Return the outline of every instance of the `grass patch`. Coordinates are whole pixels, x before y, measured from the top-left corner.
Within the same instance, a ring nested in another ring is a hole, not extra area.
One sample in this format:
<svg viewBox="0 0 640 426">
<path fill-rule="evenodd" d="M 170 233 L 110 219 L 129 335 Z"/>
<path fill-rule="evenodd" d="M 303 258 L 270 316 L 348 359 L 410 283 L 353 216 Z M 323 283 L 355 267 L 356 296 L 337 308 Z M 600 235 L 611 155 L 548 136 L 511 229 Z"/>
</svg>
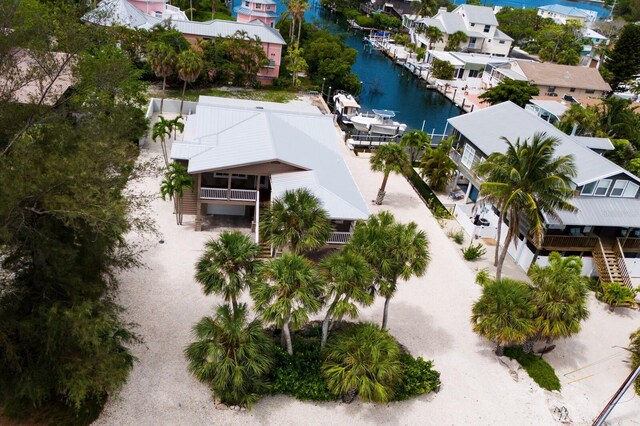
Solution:
<svg viewBox="0 0 640 426">
<path fill-rule="evenodd" d="M 510 347 L 504 349 L 504 355 L 511 359 L 516 360 L 527 372 L 532 379 L 541 387 L 548 390 L 560 390 L 561 386 L 560 382 L 552 366 L 543 359 L 533 354 L 524 353 L 520 347 Z"/>
<path fill-rule="evenodd" d="M 206 88 L 201 89 L 188 89 L 185 94 L 185 101 L 197 101 L 200 96 L 213 96 L 217 97 L 241 99 L 282 103 L 286 103 L 297 98 L 297 92 L 284 89 L 249 89 L 229 90 Z M 181 99 L 181 90 L 172 89 L 166 91 L 166 98 Z M 159 97 L 162 95 L 161 91 L 155 91 L 152 96 Z"/>
</svg>

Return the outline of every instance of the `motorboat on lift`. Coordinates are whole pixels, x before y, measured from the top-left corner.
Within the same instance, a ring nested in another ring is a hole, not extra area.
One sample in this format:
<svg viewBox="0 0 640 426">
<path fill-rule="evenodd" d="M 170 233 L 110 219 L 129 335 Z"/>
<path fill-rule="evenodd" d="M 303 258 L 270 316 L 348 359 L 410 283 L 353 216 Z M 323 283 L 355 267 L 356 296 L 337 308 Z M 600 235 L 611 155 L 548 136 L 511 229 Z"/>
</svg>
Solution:
<svg viewBox="0 0 640 426">
<path fill-rule="evenodd" d="M 333 96 L 334 106 L 335 104 L 335 110 L 338 117 L 344 124 L 351 124 L 351 118 L 354 116 L 359 114 L 360 110 L 360 106 L 355 99 L 353 95 L 345 92 L 339 92 Z"/>
<path fill-rule="evenodd" d="M 375 109 L 370 113 L 361 113 L 351 118 L 351 122 L 356 130 L 374 135 L 381 135 L 392 136 L 401 135 L 405 132 L 407 125 L 393 120 L 395 113 L 389 110 L 379 110 Z"/>
</svg>

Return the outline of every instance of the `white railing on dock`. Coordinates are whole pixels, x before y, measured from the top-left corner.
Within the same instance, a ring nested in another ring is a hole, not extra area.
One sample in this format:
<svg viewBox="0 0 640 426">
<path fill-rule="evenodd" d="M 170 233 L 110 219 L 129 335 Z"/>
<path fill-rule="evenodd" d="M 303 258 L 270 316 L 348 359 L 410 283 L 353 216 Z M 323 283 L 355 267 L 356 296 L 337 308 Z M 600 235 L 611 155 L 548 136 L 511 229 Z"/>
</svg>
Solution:
<svg viewBox="0 0 640 426">
<path fill-rule="evenodd" d="M 352 232 L 332 232 L 332 233 L 328 240 L 327 241 L 328 244 L 346 244 L 349 240 L 353 234 Z"/>
<path fill-rule="evenodd" d="M 228 189 L 224 188 L 212 188 L 202 187 L 200 193 L 200 198 L 203 199 L 222 200 L 245 201 L 257 201 L 257 190 Z"/>
</svg>

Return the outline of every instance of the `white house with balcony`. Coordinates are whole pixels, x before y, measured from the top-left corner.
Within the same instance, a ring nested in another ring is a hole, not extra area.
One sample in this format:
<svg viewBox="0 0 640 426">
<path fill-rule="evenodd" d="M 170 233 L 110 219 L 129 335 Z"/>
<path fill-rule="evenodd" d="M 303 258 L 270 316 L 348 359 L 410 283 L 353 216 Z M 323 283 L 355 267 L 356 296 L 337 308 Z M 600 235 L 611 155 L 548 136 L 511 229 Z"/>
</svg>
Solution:
<svg viewBox="0 0 640 426">
<path fill-rule="evenodd" d="M 543 18 L 548 18 L 552 19 L 559 24 L 565 24 L 570 21 L 576 21 L 583 25 L 594 22 L 598 19 L 598 15 L 596 11 L 581 8 L 573 7 L 557 4 L 550 5 L 539 6 L 537 14 Z"/>
<path fill-rule="evenodd" d="M 574 255 L 582 257 L 584 263 L 583 274 L 588 275 L 597 275 L 605 282 L 618 282 L 631 286 L 631 277 L 640 277 L 640 178 L 634 175 L 605 158 L 601 153 L 610 147 L 600 138 L 580 138 L 567 135 L 548 122 L 510 102 L 500 104 L 449 119 L 455 139 L 451 155 L 458 165 L 458 175 L 455 182 L 466 194 L 459 216 L 461 223 L 485 221 L 481 230 L 471 229 L 484 237 L 495 238 L 498 225 L 503 227 L 502 240 L 506 236 L 506 224 L 499 224 L 498 210 L 484 200 L 480 189 L 483 181 L 475 172 L 475 166 L 495 152 L 506 153 L 507 143 L 501 138 L 506 137 L 510 141 L 529 139 L 537 133 L 543 133 L 558 140 L 556 155 L 572 155 L 576 168 L 577 174 L 571 181 L 576 195 L 569 201 L 577 208 L 576 212 L 559 211 L 556 218 L 544 217 L 544 236 L 539 240 L 533 238 L 524 220 L 519 233 L 519 243 L 509 246 L 509 253 L 516 263 L 526 271 L 532 263 L 546 265 L 548 253 L 558 251 L 565 255 Z M 468 209 L 467 200 L 476 205 Z"/>
<path fill-rule="evenodd" d="M 349 239 L 355 221 L 368 218 L 369 210 L 361 195 L 343 158 L 339 147 L 340 139 L 331 115 L 323 115 L 318 108 L 303 102 L 285 104 L 201 96 L 196 107 L 195 114 L 187 116 L 182 141 L 173 142 L 170 158 L 186 167 L 193 180 L 193 191 L 188 191 L 184 199 L 185 214 L 195 214 L 195 231 L 217 226 L 217 219 L 232 217 L 236 222 L 252 228 L 258 243 L 260 212 L 269 206 L 270 201 L 283 195 L 286 191 L 306 188 L 320 199 L 333 224 L 334 232 L 329 241 L 330 244 L 342 244 Z"/>
<path fill-rule="evenodd" d="M 463 4 L 451 12 L 442 7 L 434 17 L 423 17 L 412 15 L 405 15 L 403 21 L 405 26 L 409 29 L 413 41 L 420 47 L 441 51 L 445 49 L 449 36 L 457 32 L 463 32 L 468 38 L 467 42 L 460 44 L 458 51 L 473 53 L 481 53 L 496 56 L 508 56 L 513 39 L 498 29 L 498 22 L 492 9 L 488 7 Z M 443 39 L 439 41 L 435 40 L 431 41 L 423 30 L 430 26 L 438 28 L 443 34 Z"/>
</svg>

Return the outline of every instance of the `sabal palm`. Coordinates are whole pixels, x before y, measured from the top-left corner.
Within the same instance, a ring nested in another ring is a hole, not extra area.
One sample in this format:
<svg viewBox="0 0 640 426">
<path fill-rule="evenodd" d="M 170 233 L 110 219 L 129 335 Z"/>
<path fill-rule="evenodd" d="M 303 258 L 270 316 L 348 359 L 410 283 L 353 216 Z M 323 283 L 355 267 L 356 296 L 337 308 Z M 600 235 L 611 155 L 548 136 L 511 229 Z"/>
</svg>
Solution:
<svg viewBox="0 0 640 426">
<path fill-rule="evenodd" d="M 528 222 L 530 232 L 536 241 L 541 241 L 544 228 L 544 216 L 558 220 L 558 211 L 577 211 L 575 207 L 567 201 L 574 196 L 571 186 L 571 178 L 577 175 L 572 155 L 557 156 L 554 152 L 559 140 L 544 133 L 537 133 L 529 140 L 517 140 L 513 143 L 503 137 L 507 145 L 506 153 L 494 153 L 475 167 L 478 175 L 485 178 L 485 182 L 481 185 L 481 192 L 487 195 L 501 207 L 500 225 L 508 215 L 509 223 L 506 239 L 497 261 L 496 279 L 500 279 L 503 266 L 510 242 L 518 240 L 521 218 Z"/>
<path fill-rule="evenodd" d="M 238 231 L 226 231 L 221 233 L 218 239 L 207 242 L 203 253 L 196 264 L 195 280 L 201 284 L 206 295 L 215 294 L 222 295 L 226 302 L 231 302 L 234 312 L 238 305 L 237 300 L 247 286 L 249 280 L 255 272 L 259 262 L 257 258 L 259 251 L 259 246 L 253 242 L 249 236 Z"/>
<path fill-rule="evenodd" d="M 496 353 L 501 356 L 505 345 L 521 344 L 534 335 L 536 330 L 534 319 L 536 312 L 535 307 L 531 301 L 531 289 L 527 283 L 507 278 L 497 279 L 483 285 L 481 298 L 473 305 L 471 320 L 475 332 L 497 344 Z"/>
<path fill-rule="evenodd" d="M 312 263 L 303 257 L 292 253 L 285 253 L 280 257 L 273 259 L 264 265 L 261 271 L 261 278 L 251 285 L 251 296 L 263 321 L 274 324 L 282 330 L 283 344 L 289 354 L 293 354 L 291 328 L 298 328 L 308 322 L 309 315 L 318 312 L 322 306 L 322 299 L 323 285 Z"/>
<path fill-rule="evenodd" d="M 173 75 L 175 71 L 177 56 L 175 51 L 172 46 L 162 42 L 154 42 L 149 45 L 147 51 L 147 59 L 155 75 L 163 78 L 162 91 L 162 97 L 160 107 L 160 114 L 163 110 L 163 102 L 165 97 L 166 81 L 167 77 Z"/>
<path fill-rule="evenodd" d="M 358 305 L 367 306 L 373 304 L 374 296 L 369 290 L 373 283 L 373 273 L 367 262 L 361 255 L 349 250 L 341 250 L 326 258 L 320 263 L 321 276 L 325 282 L 325 297 L 330 302 L 322 326 L 321 349 L 325 346 L 330 329 L 334 321 L 339 321 L 345 316 L 356 319 L 358 315 Z"/>
<path fill-rule="evenodd" d="M 419 130 L 414 130 L 404 134 L 400 141 L 400 145 L 404 147 L 409 150 L 410 159 L 411 163 L 415 162 L 417 158 L 421 151 L 429 147 L 431 140 L 430 136 L 424 132 Z"/>
<path fill-rule="evenodd" d="M 171 137 L 171 120 L 166 119 L 160 115 L 157 122 L 153 124 L 152 131 L 152 139 L 155 141 L 160 140 L 165 165 L 168 170 L 169 164 L 168 157 L 168 153 L 166 145 L 166 139 Z"/>
<path fill-rule="evenodd" d="M 582 322 L 588 318 L 589 314 L 587 307 L 587 297 L 588 291 L 585 278 L 581 272 L 583 263 L 579 257 L 572 256 L 563 258 L 559 253 L 554 252 L 549 255 L 549 265 L 543 268 L 534 263 L 528 273 L 533 283 L 533 303 L 537 309 L 537 315 L 535 322 L 537 333 L 537 337 L 549 341 L 563 337 L 567 337 L 580 331 Z"/>
<path fill-rule="evenodd" d="M 370 217 L 366 222 L 358 222 L 346 249 L 355 251 L 365 258 L 374 272 L 374 281 L 376 293 L 385 298 L 382 326 L 384 330 L 387 326 L 389 304 L 397 289 L 397 283 L 399 279 L 407 280 L 414 276 L 419 277 L 423 275 L 430 260 L 428 249 L 429 245 L 425 232 L 419 230 L 416 223 L 403 224 L 396 222 L 394 216 L 386 210 Z"/>
<path fill-rule="evenodd" d="M 272 343 L 257 319 L 249 320 L 247 304 L 240 304 L 233 312 L 228 305 L 219 306 L 214 317 L 206 316 L 193 326 L 193 334 L 196 340 L 183 350 L 188 362 L 188 370 L 199 380 L 209 385 L 215 396 L 228 405 L 251 407 L 265 391 L 267 384 L 265 377 L 274 363 Z"/>
<path fill-rule="evenodd" d="M 456 32 L 448 36 L 447 46 L 445 46 L 445 50 L 450 51 L 458 51 L 461 44 L 468 41 L 468 36 L 464 32 L 460 31 L 456 31 Z"/>
<path fill-rule="evenodd" d="M 449 157 L 449 152 L 451 148 L 451 140 L 444 140 L 438 147 L 434 148 L 427 147 L 420 163 L 420 168 L 422 177 L 427 179 L 431 188 L 436 191 L 443 191 L 448 183 L 455 174 L 457 170 L 457 164 Z"/>
<path fill-rule="evenodd" d="M 192 179 L 185 167 L 177 163 L 171 163 L 161 183 L 160 189 L 162 198 L 164 201 L 167 197 L 174 201 L 174 206 L 176 217 L 176 222 L 178 225 L 182 225 L 183 215 L 183 204 L 184 190 L 187 188 L 192 188 Z"/>
<path fill-rule="evenodd" d="M 429 41 L 429 49 L 433 49 L 434 44 L 444 41 L 444 32 L 437 27 L 433 26 L 428 26 L 423 29 L 424 34 L 428 37 Z"/>
<path fill-rule="evenodd" d="M 406 172 L 410 166 L 409 157 L 404 147 L 396 143 L 388 143 L 378 147 L 370 158 L 370 165 L 372 170 L 384 173 L 383 180 L 376 199 L 376 204 L 381 205 L 384 198 L 386 186 L 388 179 L 390 173 L 395 173 L 402 174 Z"/>
<path fill-rule="evenodd" d="M 193 48 L 191 48 L 183 51 L 177 56 L 176 67 L 178 73 L 178 77 L 184 82 L 183 86 L 180 110 L 180 115 L 182 114 L 182 110 L 187 83 L 191 83 L 195 81 L 204 68 L 204 62 L 202 54 Z"/>
<path fill-rule="evenodd" d="M 402 365 L 400 361 L 400 351 L 398 345 L 388 333 L 372 324 L 365 323 L 354 326 L 346 330 L 329 342 L 327 349 L 327 356 L 322 365 L 321 370 L 329 388 L 335 395 L 344 395 L 355 391 L 363 401 L 387 402 L 392 398 L 394 388 L 402 376 Z"/>
<path fill-rule="evenodd" d="M 318 249 L 324 246 L 332 232 L 332 228 L 327 213 L 322 207 L 321 201 L 305 188 L 291 191 L 287 191 L 280 197 L 273 200 L 270 207 L 262 214 L 260 228 L 262 238 L 277 248 L 289 247 L 293 252 L 297 254 Z"/>
</svg>

